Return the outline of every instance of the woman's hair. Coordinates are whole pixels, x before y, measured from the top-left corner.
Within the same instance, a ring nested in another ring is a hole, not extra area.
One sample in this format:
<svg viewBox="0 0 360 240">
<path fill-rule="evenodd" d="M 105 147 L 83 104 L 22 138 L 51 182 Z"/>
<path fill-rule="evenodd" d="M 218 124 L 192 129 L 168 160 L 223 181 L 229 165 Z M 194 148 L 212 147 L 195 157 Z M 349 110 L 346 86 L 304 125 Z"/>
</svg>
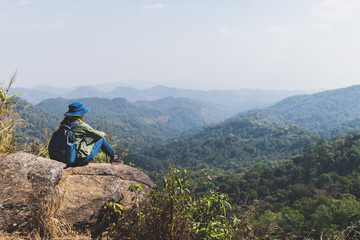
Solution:
<svg viewBox="0 0 360 240">
<path fill-rule="evenodd" d="M 79 119 L 82 119 L 83 116 L 65 116 L 65 117 L 60 123 L 60 125 L 71 125 L 71 123 Z"/>
</svg>

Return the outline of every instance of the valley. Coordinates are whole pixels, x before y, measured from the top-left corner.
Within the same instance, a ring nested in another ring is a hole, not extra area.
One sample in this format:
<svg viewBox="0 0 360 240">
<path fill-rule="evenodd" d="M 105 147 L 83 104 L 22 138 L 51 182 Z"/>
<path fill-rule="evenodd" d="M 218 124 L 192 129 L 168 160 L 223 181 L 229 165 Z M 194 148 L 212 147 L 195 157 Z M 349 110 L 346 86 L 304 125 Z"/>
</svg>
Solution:
<svg viewBox="0 0 360 240">
<path fill-rule="evenodd" d="M 84 120 L 102 131 L 109 130 L 113 144 L 120 146 L 126 144 L 131 152 L 125 162 L 141 168 L 153 179 L 158 186 L 162 186 L 164 173 L 171 166 L 181 169 L 187 169 L 192 194 L 198 197 L 206 195 L 213 189 L 228 195 L 235 206 L 256 206 L 261 203 L 262 207 L 257 218 L 257 229 L 259 235 L 264 234 L 269 229 L 272 219 L 276 219 L 278 226 L 283 230 L 285 235 L 277 234 L 283 237 L 290 232 L 301 239 L 311 233 L 311 237 L 318 238 L 325 232 L 343 231 L 355 221 L 359 221 L 360 206 L 358 190 L 360 185 L 360 135 L 358 131 L 360 122 L 360 109 L 359 104 L 360 86 L 353 86 L 348 88 L 288 97 L 270 106 L 237 113 L 231 117 L 224 119 L 227 110 L 220 105 L 188 98 L 167 97 L 152 101 L 143 101 L 130 102 L 123 98 L 80 98 L 74 99 L 56 98 L 44 100 L 21 110 L 22 118 L 29 124 L 18 131 L 26 135 L 28 140 L 43 137 L 40 129 L 48 128 L 50 132 L 54 130 L 72 101 L 81 101 L 91 110 Z"/>
</svg>

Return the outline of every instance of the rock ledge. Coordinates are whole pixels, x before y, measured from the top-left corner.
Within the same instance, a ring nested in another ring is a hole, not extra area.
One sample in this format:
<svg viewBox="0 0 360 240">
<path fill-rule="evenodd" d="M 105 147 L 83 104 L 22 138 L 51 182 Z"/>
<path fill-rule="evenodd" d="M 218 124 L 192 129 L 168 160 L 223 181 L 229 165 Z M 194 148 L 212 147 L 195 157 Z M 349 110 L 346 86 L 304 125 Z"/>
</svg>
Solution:
<svg viewBox="0 0 360 240">
<path fill-rule="evenodd" d="M 134 194 L 127 189 L 132 185 L 141 184 L 145 192 L 139 198 L 144 198 L 145 194 L 153 185 L 152 180 L 145 174 L 137 169 L 127 165 L 103 164 L 90 163 L 89 165 L 83 167 L 69 168 L 65 169 L 65 164 L 52 160 L 34 156 L 34 155 L 22 152 L 6 155 L 0 155 L 0 230 L 9 230 L 16 229 L 24 223 L 29 214 L 29 207 L 40 197 L 46 195 L 51 199 L 53 197 L 60 198 L 60 205 L 59 212 L 69 224 L 84 224 L 89 225 L 93 224 L 96 220 L 95 218 L 104 205 L 109 201 L 120 202 L 125 208 L 130 206 Z"/>
</svg>

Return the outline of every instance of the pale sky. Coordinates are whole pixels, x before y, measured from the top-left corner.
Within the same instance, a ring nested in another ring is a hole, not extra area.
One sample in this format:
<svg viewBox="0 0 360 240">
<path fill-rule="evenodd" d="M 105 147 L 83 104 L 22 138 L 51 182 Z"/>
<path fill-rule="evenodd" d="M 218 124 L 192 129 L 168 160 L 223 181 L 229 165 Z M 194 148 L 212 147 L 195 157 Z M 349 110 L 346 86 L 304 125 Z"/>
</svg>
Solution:
<svg viewBox="0 0 360 240">
<path fill-rule="evenodd" d="M 0 0 L 0 81 L 7 82 L 14 71 L 18 70 L 16 86 L 31 87 L 40 84 L 59 86 L 68 86 L 91 85 L 114 82 L 147 87 L 160 84 L 165 86 L 198 89 L 234 89 L 247 88 L 287 90 L 331 89 L 360 84 L 360 0 L 146 0 Z"/>
</svg>

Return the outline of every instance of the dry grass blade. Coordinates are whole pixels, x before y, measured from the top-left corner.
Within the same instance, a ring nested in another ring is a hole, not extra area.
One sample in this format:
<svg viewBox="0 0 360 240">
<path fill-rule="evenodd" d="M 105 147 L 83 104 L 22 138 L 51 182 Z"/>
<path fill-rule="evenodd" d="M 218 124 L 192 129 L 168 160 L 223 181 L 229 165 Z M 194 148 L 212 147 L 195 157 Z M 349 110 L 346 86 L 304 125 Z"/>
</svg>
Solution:
<svg viewBox="0 0 360 240">
<path fill-rule="evenodd" d="M 13 100 L 18 94 L 9 95 L 8 92 L 14 82 L 16 78 L 16 71 L 11 78 L 7 87 L 8 88 L 3 88 L 3 84 L 0 84 L 0 143 L 0 154 L 7 154 L 16 151 L 15 144 L 15 128 L 23 121 L 19 118 L 19 114 L 14 110 L 19 104 L 19 100 Z"/>
</svg>

